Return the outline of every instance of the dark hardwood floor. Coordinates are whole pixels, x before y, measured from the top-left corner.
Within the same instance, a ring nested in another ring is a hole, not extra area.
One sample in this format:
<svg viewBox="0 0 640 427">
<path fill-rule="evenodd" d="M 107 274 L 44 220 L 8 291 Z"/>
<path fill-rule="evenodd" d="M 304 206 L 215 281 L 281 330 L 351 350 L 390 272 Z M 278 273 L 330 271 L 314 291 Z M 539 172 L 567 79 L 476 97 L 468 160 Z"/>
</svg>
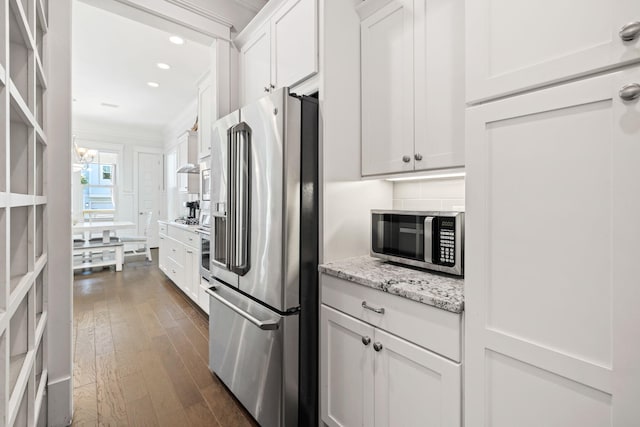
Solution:
<svg viewBox="0 0 640 427">
<path fill-rule="evenodd" d="M 256 424 L 220 381 L 208 369 L 208 319 L 157 267 L 157 251 L 153 250 L 154 263 L 146 263 L 141 257 L 128 259 L 121 273 L 109 269 L 88 273 L 77 272 L 74 277 L 74 407 L 73 426 L 225 426 L 255 426 Z"/>
</svg>

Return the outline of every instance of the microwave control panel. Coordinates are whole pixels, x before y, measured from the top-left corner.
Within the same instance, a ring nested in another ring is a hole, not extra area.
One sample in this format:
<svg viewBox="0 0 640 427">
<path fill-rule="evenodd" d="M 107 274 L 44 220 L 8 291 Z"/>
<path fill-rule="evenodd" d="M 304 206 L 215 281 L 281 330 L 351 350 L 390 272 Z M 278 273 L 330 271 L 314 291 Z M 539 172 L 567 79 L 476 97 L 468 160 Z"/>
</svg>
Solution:
<svg viewBox="0 0 640 427">
<path fill-rule="evenodd" d="M 438 258 L 438 264 L 446 266 L 454 266 L 456 263 L 456 254 L 455 234 L 456 236 L 455 222 L 455 218 L 449 218 L 439 217 L 436 225 L 437 229 L 436 234 L 438 238 L 438 243 L 439 249 L 435 250 L 435 254 Z"/>
</svg>

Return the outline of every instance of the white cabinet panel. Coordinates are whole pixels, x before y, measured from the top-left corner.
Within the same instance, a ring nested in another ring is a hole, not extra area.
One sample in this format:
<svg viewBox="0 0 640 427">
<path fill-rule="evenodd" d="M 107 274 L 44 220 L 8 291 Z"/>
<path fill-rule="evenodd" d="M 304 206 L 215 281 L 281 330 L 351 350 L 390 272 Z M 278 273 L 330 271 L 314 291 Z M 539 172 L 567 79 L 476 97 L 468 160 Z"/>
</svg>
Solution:
<svg viewBox="0 0 640 427">
<path fill-rule="evenodd" d="M 199 267 L 199 259 L 197 250 L 188 246 L 184 246 L 185 255 L 184 274 L 184 281 L 185 279 L 184 289 L 185 293 L 195 302 L 199 302 L 199 286 L 200 282 Z"/>
<path fill-rule="evenodd" d="M 584 427 L 602 427 L 611 425 L 611 399 L 610 395 L 520 361 L 489 350 L 486 357 L 487 395 L 485 399 L 487 403 L 487 425 L 494 427 L 537 427 L 541 426 L 552 427 L 579 426 Z"/>
<path fill-rule="evenodd" d="M 243 46 L 240 52 L 241 92 L 242 105 L 245 105 L 260 98 L 270 91 L 271 87 L 271 37 L 269 24 L 267 23 Z"/>
<path fill-rule="evenodd" d="M 330 427 L 341 427 L 373 426 L 373 400 L 374 396 L 373 387 L 373 352 L 371 348 L 375 329 L 365 323 L 323 305 L 321 309 L 321 366 L 322 378 L 321 382 L 322 420 Z M 363 343 L 363 339 L 369 339 L 368 345 Z"/>
<path fill-rule="evenodd" d="M 382 174 L 403 171 L 412 171 L 414 166 L 414 157 L 413 54 L 413 0 L 404 0 L 392 2 L 362 21 L 361 26 L 362 95 L 362 175 Z"/>
<path fill-rule="evenodd" d="M 292 0 L 287 3 L 276 13 L 271 21 L 272 47 L 272 70 L 273 82 L 276 88 L 291 86 L 304 80 L 318 71 L 317 0 Z"/>
<path fill-rule="evenodd" d="M 639 298 L 634 257 L 640 237 L 640 226 L 625 219 L 629 212 L 639 209 L 640 110 L 639 101 L 623 102 L 618 93 L 622 85 L 640 81 L 640 69 L 633 68 L 467 109 L 467 176 L 466 283 L 473 284 L 465 289 L 466 339 L 466 415 L 468 421 L 489 420 L 491 409 L 504 405 L 501 395 L 485 395 L 494 378 L 487 365 L 504 366 L 508 361 L 488 359 L 493 351 L 540 369 L 510 380 L 511 389 L 530 389 L 528 398 L 533 406 L 555 405 L 557 410 L 544 413 L 550 419 L 542 425 L 581 425 L 581 411 L 564 411 L 565 401 L 580 402 L 582 397 L 551 399 L 554 394 L 545 386 L 529 386 L 530 376 L 555 375 L 546 382 L 562 382 L 561 376 L 580 384 L 565 387 L 563 393 L 601 393 L 593 399 L 599 401 L 613 394 L 613 419 L 640 419 L 640 410 L 631 401 L 639 395 L 640 368 L 628 362 L 640 356 L 640 345 L 631 335 L 640 318 L 630 301 Z M 591 408 L 594 421 L 606 416 L 599 408 Z M 501 425 L 522 425 L 511 417 Z"/>
<path fill-rule="evenodd" d="M 375 355 L 375 387 L 375 427 L 381 427 L 405 426 L 403 427 L 438 426 L 456 427 L 461 425 L 461 366 L 406 341 L 380 330 L 376 329 L 374 347 L 379 349 Z"/>
<path fill-rule="evenodd" d="M 211 149 L 212 127 L 214 119 L 213 114 L 213 86 L 208 75 L 200 84 L 198 90 L 198 146 L 199 158 L 203 158 L 211 154 Z"/>
<path fill-rule="evenodd" d="M 415 2 L 414 18 L 415 32 L 414 59 L 415 63 L 415 138 L 414 157 L 416 170 L 449 168 L 464 166 L 464 147 L 465 143 L 464 126 L 465 103 L 464 86 L 464 34 L 460 29 L 460 20 L 464 13 L 464 2 L 457 0 L 421 0 Z"/>
<path fill-rule="evenodd" d="M 587 2 L 580 0 L 566 0 L 561 3 L 551 0 L 543 0 L 532 2 L 516 2 L 508 0 L 473 0 L 466 2 L 467 102 L 478 101 L 535 87 L 640 59 L 640 38 L 627 42 L 622 41 L 618 33 L 625 24 L 640 20 L 640 3 L 635 0 L 595 0 Z"/>
</svg>

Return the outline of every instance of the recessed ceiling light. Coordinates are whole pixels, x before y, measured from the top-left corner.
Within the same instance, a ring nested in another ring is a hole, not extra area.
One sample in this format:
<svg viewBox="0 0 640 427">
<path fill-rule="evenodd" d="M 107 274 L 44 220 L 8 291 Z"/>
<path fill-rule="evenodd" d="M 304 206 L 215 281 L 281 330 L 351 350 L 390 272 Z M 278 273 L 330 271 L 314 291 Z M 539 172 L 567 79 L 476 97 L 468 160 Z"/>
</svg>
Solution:
<svg viewBox="0 0 640 427">
<path fill-rule="evenodd" d="M 185 43 L 184 39 L 178 36 L 171 36 L 169 39 L 171 42 L 177 45 L 181 45 Z"/>
<path fill-rule="evenodd" d="M 159 84 L 155 82 L 147 82 L 147 85 L 151 87 L 155 88 L 159 87 Z"/>
<path fill-rule="evenodd" d="M 164 63 L 157 63 L 157 67 L 164 70 L 167 70 L 171 68 L 168 64 Z"/>
</svg>

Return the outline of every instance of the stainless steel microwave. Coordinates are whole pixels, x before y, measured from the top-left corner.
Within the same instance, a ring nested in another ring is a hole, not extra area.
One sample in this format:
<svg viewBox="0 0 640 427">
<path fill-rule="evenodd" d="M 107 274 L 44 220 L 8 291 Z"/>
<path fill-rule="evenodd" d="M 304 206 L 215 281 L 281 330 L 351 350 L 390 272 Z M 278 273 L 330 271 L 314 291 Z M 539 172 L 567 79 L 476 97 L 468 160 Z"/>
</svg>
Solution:
<svg viewBox="0 0 640 427">
<path fill-rule="evenodd" d="M 421 212 L 393 210 L 373 210 L 371 217 L 371 256 L 412 266 L 459 275 L 464 275 L 464 212 Z"/>
</svg>

